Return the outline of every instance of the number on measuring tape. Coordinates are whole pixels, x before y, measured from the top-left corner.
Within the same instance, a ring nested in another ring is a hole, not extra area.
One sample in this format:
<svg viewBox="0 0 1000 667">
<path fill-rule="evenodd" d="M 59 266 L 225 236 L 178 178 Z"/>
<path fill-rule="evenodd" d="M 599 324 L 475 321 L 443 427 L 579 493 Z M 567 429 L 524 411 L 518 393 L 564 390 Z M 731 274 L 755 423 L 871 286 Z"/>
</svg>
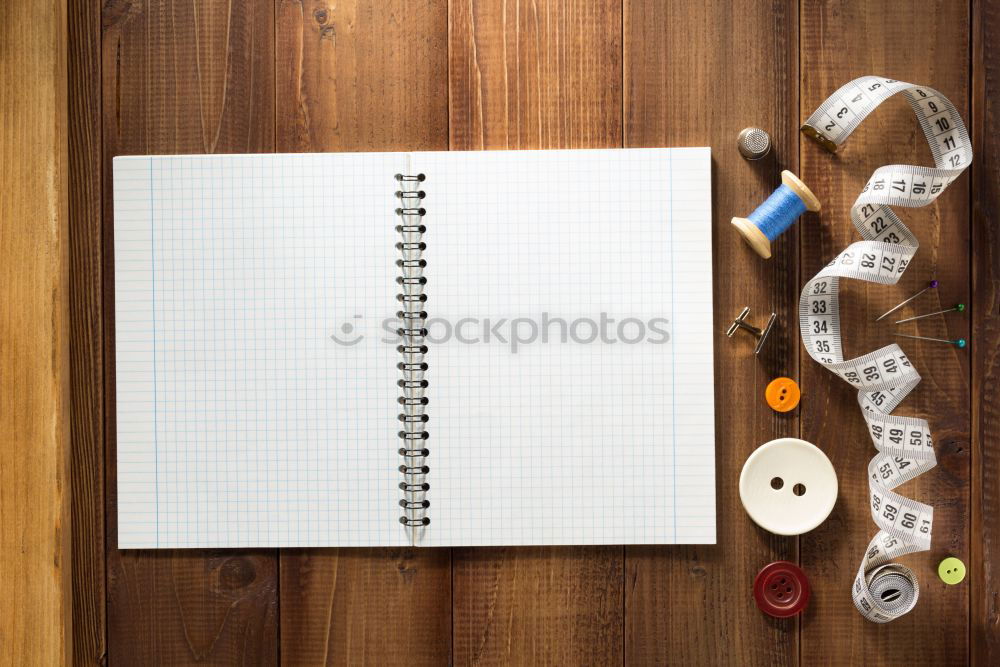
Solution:
<svg viewBox="0 0 1000 667">
<path fill-rule="evenodd" d="M 921 377 L 898 345 L 893 344 L 853 359 L 844 359 L 840 329 L 839 279 L 848 278 L 886 285 L 896 284 L 918 249 L 917 239 L 890 207 L 921 207 L 935 200 L 972 161 L 971 143 L 963 121 L 951 101 L 933 89 L 882 77 L 866 76 L 847 83 L 827 99 L 807 120 L 801 130 L 831 152 L 836 152 L 861 122 L 884 101 L 899 92 L 907 99 L 923 131 L 934 159 L 935 168 L 892 164 L 875 169 L 851 209 L 851 219 L 863 238 L 844 249 L 804 286 L 800 296 L 799 315 L 802 341 L 811 357 L 858 390 L 858 401 L 877 453 L 868 466 L 870 512 L 879 530 L 869 545 L 851 591 L 857 609 L 870 620 L 884 624 L 912 610 L 920 590 L 914 572 L 891 561 L 896 557 L 930 548 L 933 523 L 933 508 L 895 493 L 893 489 L 937 464 L 927 421 L 890 414 L 919 382 Z"/>
</svg>

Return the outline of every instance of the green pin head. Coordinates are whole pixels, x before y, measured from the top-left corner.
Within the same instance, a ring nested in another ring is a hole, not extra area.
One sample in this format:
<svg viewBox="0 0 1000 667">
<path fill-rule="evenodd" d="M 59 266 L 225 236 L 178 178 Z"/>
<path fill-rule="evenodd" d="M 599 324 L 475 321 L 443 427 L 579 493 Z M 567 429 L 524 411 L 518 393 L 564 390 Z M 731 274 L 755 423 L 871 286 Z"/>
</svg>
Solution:
<svg viewBox="0 0 1000 667">
<path fill-rule="evenodd" d="M 955 341 L 955 345 L 956 344 L 958 348 L 965 348 L 967 343 L 965 339 L 964 338 L 960 338 Z"/>
<path fill-rule="evenodd" d="M 965 304 L 959 303 L 953 308 L 958 312 L 964 312 L 965 308 Z"/>
</svg>

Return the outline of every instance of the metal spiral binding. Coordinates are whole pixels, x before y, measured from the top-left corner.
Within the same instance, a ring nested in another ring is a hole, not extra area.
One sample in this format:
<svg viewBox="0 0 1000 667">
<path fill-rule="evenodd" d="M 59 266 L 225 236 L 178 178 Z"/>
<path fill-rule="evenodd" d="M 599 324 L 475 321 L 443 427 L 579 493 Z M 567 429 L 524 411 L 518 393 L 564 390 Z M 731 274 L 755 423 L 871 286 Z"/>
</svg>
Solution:
<svg viewBox="0 0 1000 667">
<path fill-rule="evenodd" d="M 403 496 L 398 503 L 403 511 L 399 522 L 411 531 L 411 538 L 431 522 L 427 512 L 430 503 L 426 496 L 430 486 L 426 479 L 430 469 L 425 461 L 430 452 L 424 443 L 429 437 L 426 427 L 428 398 L 424 394 L 429 382 L 424 377 L 429 365 L 423 359 L 429 348 L 425 345 L 427 312 L 423 308 L 428 297 L 423 292 L 427 280 L 422 274 L 427 262 L 421 256 L 427 245 L 421 240 L 426 227 L 421 223 L 426 210 L 419 205 L 426 195 L 420 188 L 425 176 L 396 174 L 395 178 L 399 187 L 395 194 L 400 203 L 395 213 L 401 219 L 395 230 L 401 235 L 401 241 L 395 245 L 401 256 L 396 263 L 401 272 L 396 280 L 402 291 L 396 296 L 402 307 L 396 314 L 402 325 L 396 330 L 403 342 L 396 348 L 403 360 L 396 365 L 402 373 L 398 383 L 402 393 L 398 400 L 402 411 L 398 417 L 403 427 L 398 434 L 402 444 L 398 451 L 403 460 L 399 468 L 402 478 L 399 487 Z"/>
</svg>

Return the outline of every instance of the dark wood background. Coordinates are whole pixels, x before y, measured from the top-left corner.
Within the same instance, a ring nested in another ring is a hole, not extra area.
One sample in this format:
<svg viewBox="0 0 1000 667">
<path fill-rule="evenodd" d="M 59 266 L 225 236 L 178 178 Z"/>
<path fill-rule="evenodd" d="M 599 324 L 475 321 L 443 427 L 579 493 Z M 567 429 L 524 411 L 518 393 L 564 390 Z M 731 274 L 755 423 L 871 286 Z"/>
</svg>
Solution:
<svg viewBox="0 0 1000 667">
<path fill-rule="evenodd" d="M 578 664 L 829 664 L 1000 663 L 1000 415 L 999 234 L 1000 6 L 989 0 L 828 1 L 810 0 L 495 0 L 70 0 L 73 591 L 74 657 L 82 664 Z M 237 551 L 117 551 L 116 534 L 111 158 L 118 154 L 657 146 L 712 146 L 715 266 L 718 546 L 441 549 L 328 549 Z M 921 598 L 914 612 L 887 627 L 866 623 L 853 609 L 848 589 L 874 526 L 867 512 L 865 466 L 873 451 L 851 389 L 802 354 L 794 314 L 800 285 L 855 236 L 848 209 L 873 168 L 891 162 L 930 164 L 929 151 L 905 102 L 892 100 L 866 121 L 837 156 L 830 156 L 796 132 L 801 121 L 840 84 L 865 73 L 933 86 L 949 96 L 966 118 L 975 142 L 975 165 L 932 206 L 903 213 L 922 243 L 914 264 L 893 289 L 851 282 L 846 285 L 847 354 L 857 354 L 888 342 L 892 329 L 865 324 L 935 275 L 942 287 L 919 302 L 918 312 L 971 302 L 971 315 L 923 320 L 920 334 L 971 338 L 966 351 L 933 344 L 903 344 L 925 379 L 898 412 L 930 419 L 940 465 L 901 490 L 935 506 L 934 549 L 904 559 L 920 576 Z M 831 518 L 800 538 L 782 538 L 755 528 L 740 506 L 735 483 L 743 462 L 756 446 L 778 436 L 800 436 L 824 448 L 838 471 L 842 492 Z M 775 187 L 782 167 L 798 172 L 823 202 L 823 213 L 806 217 L 777 243 L 774 259 L 762 261 L 729 229 L 729 217 L 746 214 Z M 776 622 L 753 605 L 750 585 L 758 568 L 779 557 L 799 562 L 810 577 L 815 597 L 803 617 Z M 778 313 L 780 326 L 762 359 L 753 359 L 746 340 L 724 338 L 724 327 L 743 305 Z M 798 378 L 805 394 L 799 411 L 777 416 L 762 401 L 763 385 L 778 373 Z M 734 149 L 737 132 L 752 124 L 771 132 L 774 158 L 747 164 Z M 971 571 L 963 585 L 947 587 L 936 577 L 936 565 L 946 554 L 962 557 Z"/>
</svg>

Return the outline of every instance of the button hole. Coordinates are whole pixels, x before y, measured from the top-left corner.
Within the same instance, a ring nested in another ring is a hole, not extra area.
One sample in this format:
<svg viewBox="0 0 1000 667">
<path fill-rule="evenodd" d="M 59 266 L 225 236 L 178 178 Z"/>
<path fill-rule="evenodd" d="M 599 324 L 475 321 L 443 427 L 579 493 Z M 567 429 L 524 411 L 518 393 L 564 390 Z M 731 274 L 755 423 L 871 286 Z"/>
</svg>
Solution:
<svg viewBox="0 0 1000 667">
<path fill-rule="evenodd" d="M 796 496 L 800 496 L 804 495 L 806 491 L 806 487 L 801 483 L 797 483 L 797 484 L 793 486 L 793 492 Z"/>
<path fill-rule="evenodd" d="M 770 483 L 772 489 L 776 490 L 780 490 L 784 484 L 783 480 L 779 477 L 773 477 Z"/>
</svg>

